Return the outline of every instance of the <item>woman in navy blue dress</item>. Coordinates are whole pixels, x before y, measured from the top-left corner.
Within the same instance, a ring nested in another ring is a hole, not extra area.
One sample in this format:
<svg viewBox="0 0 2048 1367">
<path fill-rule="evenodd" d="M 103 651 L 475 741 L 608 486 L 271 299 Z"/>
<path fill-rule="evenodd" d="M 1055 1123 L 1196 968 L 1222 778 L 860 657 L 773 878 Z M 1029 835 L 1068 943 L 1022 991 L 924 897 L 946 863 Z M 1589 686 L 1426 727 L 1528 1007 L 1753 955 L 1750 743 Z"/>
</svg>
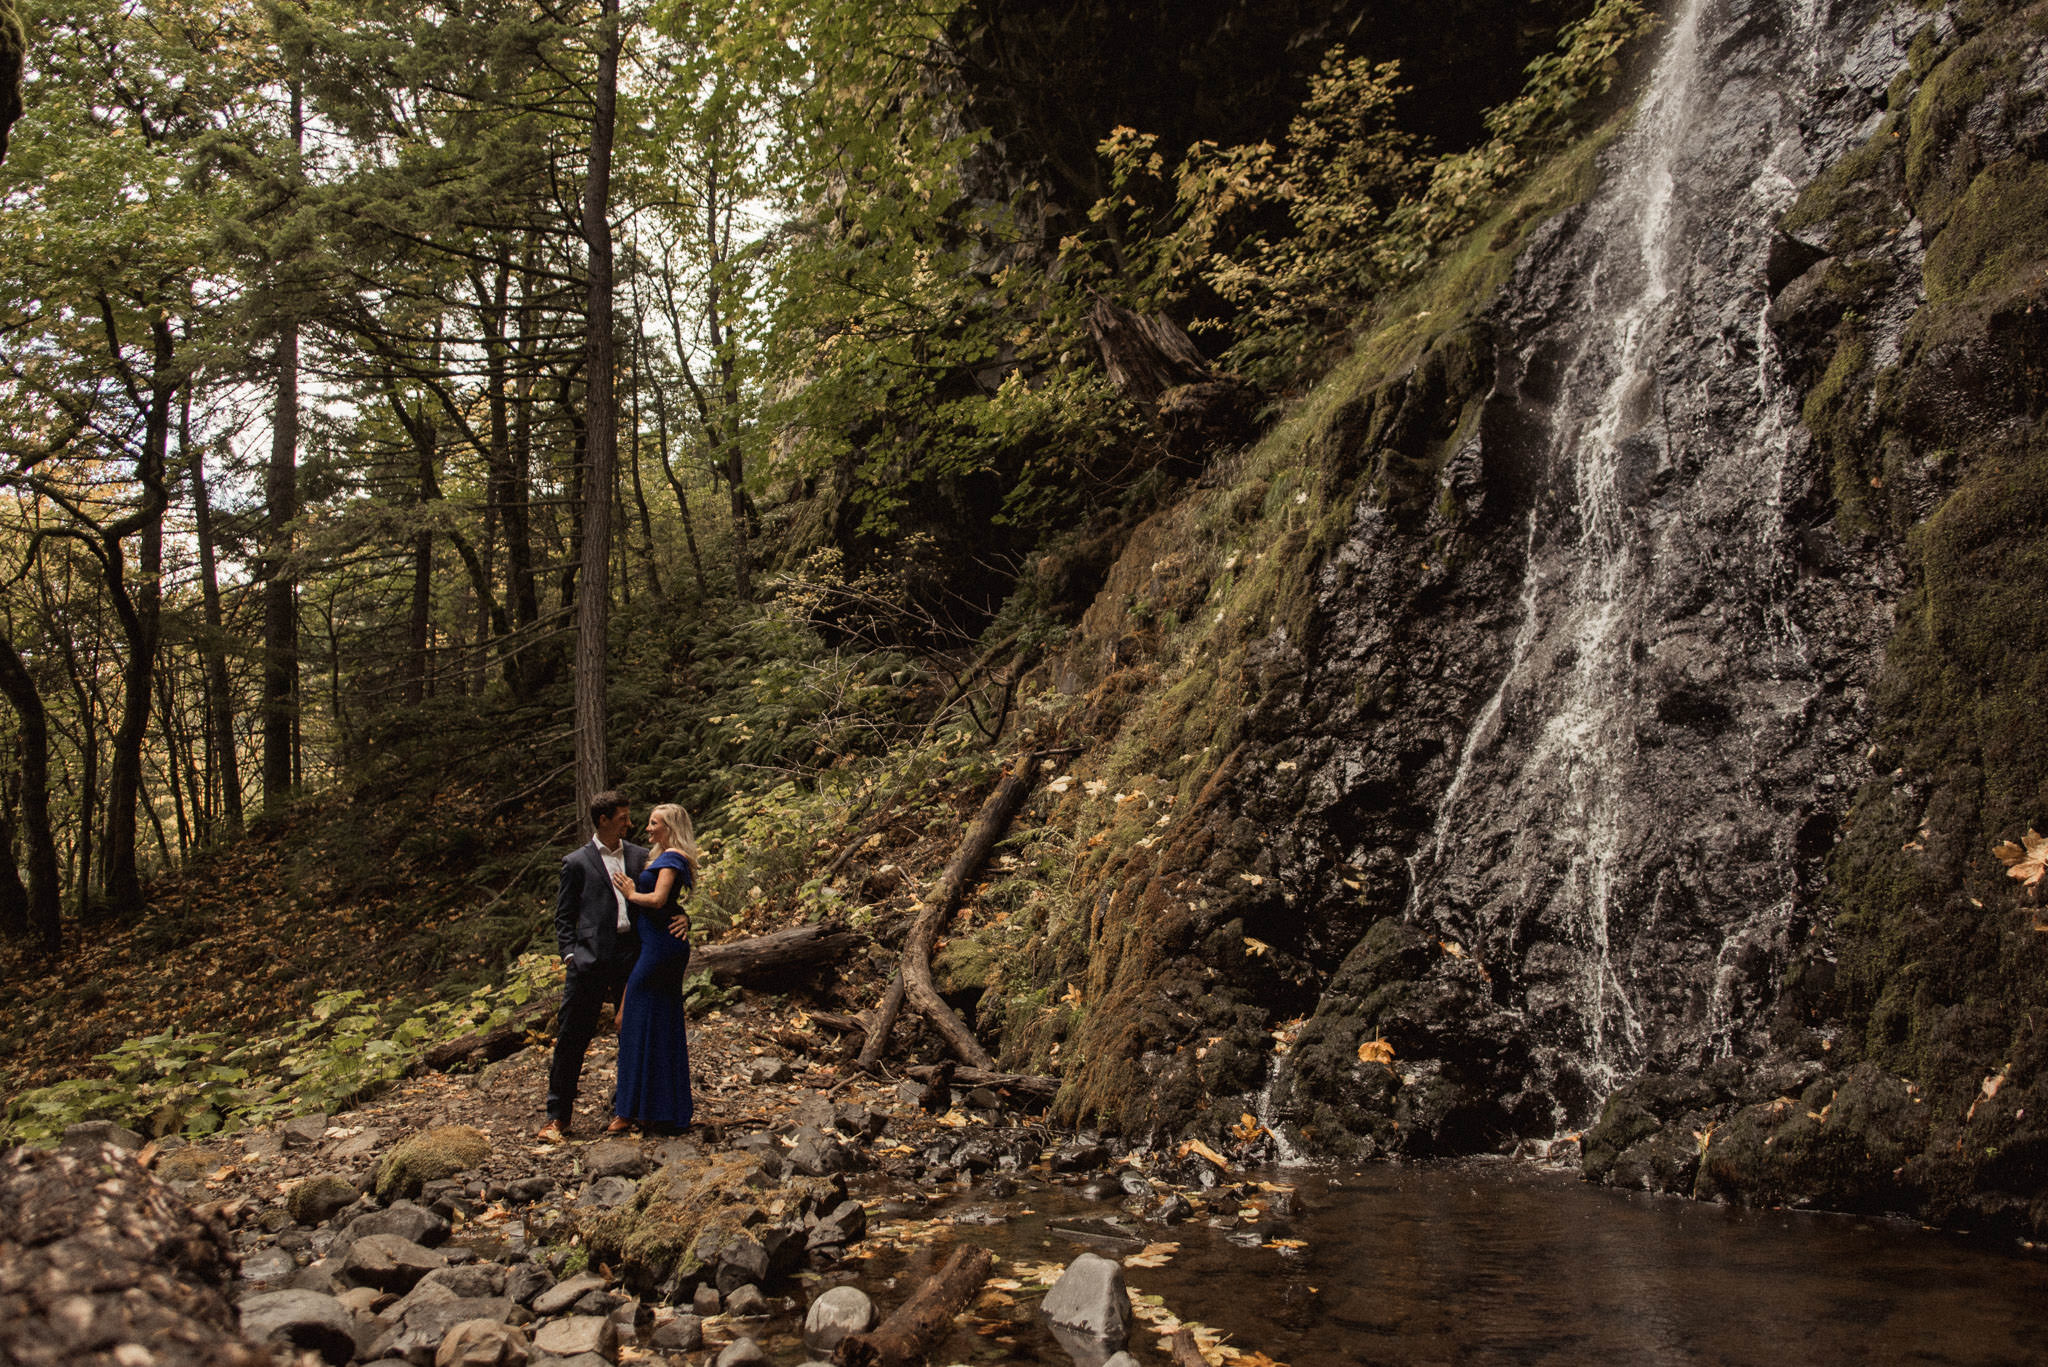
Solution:
<svg viewBox="0 0 2048 1367">
<path fill-rule="evenodd" d="M 678 804 L 655 806 L 648 820 L 651 855 L 636 882 L 616 875 L 614 881 L 631 906 L 642 946 L 619 1008 L 618 1083 L 610 1132 L 621 1133 L 638 1125 L 658 1132 L 687 1129 L 693 1116 L 682 987 L 690 956 L 690 942 L 671 933 L 671 921 L 683 915 L 679 903 L 694 883 L 698 854 L 688 814 Z"/>
</svg>

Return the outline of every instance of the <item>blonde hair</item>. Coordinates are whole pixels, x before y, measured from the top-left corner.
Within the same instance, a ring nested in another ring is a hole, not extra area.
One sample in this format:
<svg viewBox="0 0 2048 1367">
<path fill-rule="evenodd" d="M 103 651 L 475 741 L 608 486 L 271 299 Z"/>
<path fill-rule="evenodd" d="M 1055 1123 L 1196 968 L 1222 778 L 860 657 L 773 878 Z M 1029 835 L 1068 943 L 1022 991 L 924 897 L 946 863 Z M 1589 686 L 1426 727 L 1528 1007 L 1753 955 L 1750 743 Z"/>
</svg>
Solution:
<svg viewBox="0 0 2048 1367">
<path fill-rule="evenodd" d="M 674 803 L 665 803 L 653 807 L 649 817 L 650 822 L 658 820 L 662 825 L 666 838 L 657 842 L 650 858 L 671 849 L 687 860 L 694 878 L 700 858 L 690 817 L 684 808 Z"/>
</svg>

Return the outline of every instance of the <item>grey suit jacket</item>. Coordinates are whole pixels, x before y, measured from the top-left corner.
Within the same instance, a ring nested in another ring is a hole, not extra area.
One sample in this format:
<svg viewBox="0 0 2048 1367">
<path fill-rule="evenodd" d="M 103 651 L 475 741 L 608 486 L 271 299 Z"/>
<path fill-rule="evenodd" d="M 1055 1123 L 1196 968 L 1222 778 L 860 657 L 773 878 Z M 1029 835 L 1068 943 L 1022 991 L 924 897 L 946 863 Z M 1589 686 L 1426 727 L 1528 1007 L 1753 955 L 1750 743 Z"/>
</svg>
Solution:
<svg viewBox="0 0 2048 1367">
<path fill-rule="evenodd" d="M 599 962 L 627 956 L 630 947 L 621 943 L 617 929 L 618 899 L 596 844 L 588 841 L 564 858 L 560 869 L 554 919 L 559 952 L 577 968 L 587 968 Z M 627 876 L 636 878 L 648 860 L 648 848 L 624 841 L 621 846 Z"/>
</svg>

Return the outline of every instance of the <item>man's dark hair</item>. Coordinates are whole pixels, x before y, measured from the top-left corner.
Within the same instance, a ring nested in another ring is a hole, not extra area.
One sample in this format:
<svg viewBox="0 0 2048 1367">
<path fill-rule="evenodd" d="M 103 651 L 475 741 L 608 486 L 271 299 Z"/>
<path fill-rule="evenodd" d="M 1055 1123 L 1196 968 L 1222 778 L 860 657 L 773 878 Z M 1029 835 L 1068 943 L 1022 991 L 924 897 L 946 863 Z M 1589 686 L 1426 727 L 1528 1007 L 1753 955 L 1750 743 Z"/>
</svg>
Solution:
<svg viewBox="0 0 2048 1367">
<path fill-rule="evenodd" d="M 620 790 L 608 789 L 595 794 L 590 798 L 588 810 L 591 822 L 593 827 L 622 808 L 629 806 L 629 800 Z"/>
</svg>

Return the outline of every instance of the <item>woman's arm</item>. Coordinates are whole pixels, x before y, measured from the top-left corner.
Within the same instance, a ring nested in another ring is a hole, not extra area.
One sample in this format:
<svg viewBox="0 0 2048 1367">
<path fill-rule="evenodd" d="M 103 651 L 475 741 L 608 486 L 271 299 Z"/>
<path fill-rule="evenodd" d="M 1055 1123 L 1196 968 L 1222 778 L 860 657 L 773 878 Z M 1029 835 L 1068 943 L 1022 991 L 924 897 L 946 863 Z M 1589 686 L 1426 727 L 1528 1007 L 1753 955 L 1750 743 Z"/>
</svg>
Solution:
<svg viewBox="0 0 2048 1367">
<path fill-rule="evenodd" d="M 658 870 L 656 885 L 651 892 L 643 894 L 637 891 L 632 881 L 619 874 L 612 875 L 614 884 L 631 904 L 644 907 L 658 907 L 665 904 L 676 879 L 678 871 L 669 866 Z"/>
</svg>

